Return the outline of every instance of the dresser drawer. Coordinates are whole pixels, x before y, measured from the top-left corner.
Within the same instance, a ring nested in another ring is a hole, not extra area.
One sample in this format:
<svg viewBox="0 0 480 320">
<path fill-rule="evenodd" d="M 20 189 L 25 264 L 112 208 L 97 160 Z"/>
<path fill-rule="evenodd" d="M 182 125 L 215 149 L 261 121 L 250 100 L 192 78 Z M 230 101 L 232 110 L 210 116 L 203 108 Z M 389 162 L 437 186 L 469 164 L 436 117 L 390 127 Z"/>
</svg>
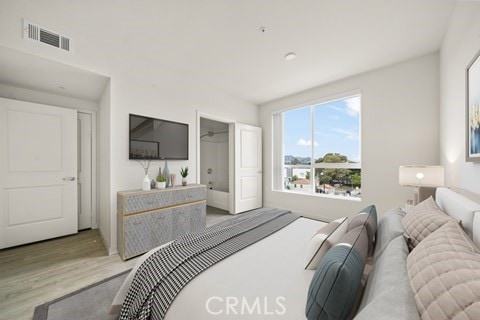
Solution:
<svg viewBox="0 0 480 320">
<path fill-rule="evenodd" d="M 124 257 L 128 259 L 129 258 L 146 252 L 151 249 L 173 240 L 173 209 L 167 209 L 149 213 L 147 214 L 141 214 L 128 217 L 124 217 Z"/>
<path fill-rule="evenodd" d="M 188 233 L 202 231 L 206 226 L 206 206 L 205 201 L 174 208 L 172 213 L 173 221 L 173 234 L 176 239 L 183 235 Z"/>
<path fill-rule="evenodd" d="M 199 231 L 205 228 L 206 222 L 206 187 L 202 185 L 179 186 L 179 187 L 146 191 L 135 190 L 131 191 L 121 191 L 117 193 L 117 206 L 118 210 L 117 221 L 117 244 L 120 255 L 124 260 L 137 256 L 180 237 L 185 234 Z"/>
<path fill-rule="evenodd" d="M 153 210 L 164 207 L 168 207 L 197 201 L 205 200 L 206 196 L 206 190 L 205 186 L 191 186 L 193 187 L 179 188 L 174 188 L 162 190 L 152 190 L 151 192 L 133 193 L 124 193 L 119 195 L 120 200 L 118 204 L 118 210 L 120 214 L 126 215 Z"/>
</svg>

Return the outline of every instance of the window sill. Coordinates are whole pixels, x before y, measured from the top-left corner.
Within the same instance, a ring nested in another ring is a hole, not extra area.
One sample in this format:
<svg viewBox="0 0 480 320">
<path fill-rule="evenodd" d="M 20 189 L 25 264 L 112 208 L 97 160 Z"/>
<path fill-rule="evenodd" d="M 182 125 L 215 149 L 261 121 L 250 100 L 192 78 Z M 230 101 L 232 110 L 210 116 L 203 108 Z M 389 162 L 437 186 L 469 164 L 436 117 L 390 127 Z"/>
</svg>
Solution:
<svg viewBox="0 0 480 320">
<path fill-rule="evenodd" d="M 332 195 L 331 194 L 315 193 L 316 194 L 311 193 L 307 193 L 299 191 L 285 190 L 273 190 L 271 191 L 282 193 L 307 196 L 314 197 L 331 199 L 340 200 L 353 201 L 357 202 L 361 202 L 362 200 L 361 198 L 353 196 Z"/>
</svg>

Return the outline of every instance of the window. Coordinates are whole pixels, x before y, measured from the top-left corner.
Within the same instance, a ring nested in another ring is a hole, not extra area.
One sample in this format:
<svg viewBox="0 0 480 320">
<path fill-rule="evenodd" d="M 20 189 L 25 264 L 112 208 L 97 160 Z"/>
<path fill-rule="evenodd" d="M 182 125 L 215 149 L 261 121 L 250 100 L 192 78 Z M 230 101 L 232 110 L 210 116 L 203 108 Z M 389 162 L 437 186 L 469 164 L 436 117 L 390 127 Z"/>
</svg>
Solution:
<svg viewBox="0 0 480 320">
<path fill-rule="evenodd" d="M 273 115 L 274 146 L 273 185 L 274 190 L 349 199 L 361 199 L 361 176 L 360 121 L 361 99 L 360 95 L 356 94 L 337 99 L 293 109 Z"/>
</svg>

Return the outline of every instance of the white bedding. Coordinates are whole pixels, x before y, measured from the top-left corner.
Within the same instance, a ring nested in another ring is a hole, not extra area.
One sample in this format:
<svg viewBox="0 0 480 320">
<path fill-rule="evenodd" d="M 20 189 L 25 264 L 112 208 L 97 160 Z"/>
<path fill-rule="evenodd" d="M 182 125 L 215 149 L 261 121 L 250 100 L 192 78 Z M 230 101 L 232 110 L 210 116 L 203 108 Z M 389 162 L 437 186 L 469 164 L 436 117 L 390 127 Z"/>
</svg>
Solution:
<svg viewBox="0 0 480 320">
<path fill-rule="evenodd" d="M 308 242 L 314 233 L 326 223 L 304 218 L 300 218 L 279 231 L 214 265 L 193 279 L 177 296 L 166 315 L 165 320 L 194 319 L 257 319 L 274 318 L 278 316 L 285 320 L 290 319 L 305 319 L 305 306 L 308 288 L 315 270 L 304 270 L 305 253 Z M 126 288 L 130 285 L 128 279 L 115 299 L 113 304 L 121 304 L 126 293 Z"/>
</svg>

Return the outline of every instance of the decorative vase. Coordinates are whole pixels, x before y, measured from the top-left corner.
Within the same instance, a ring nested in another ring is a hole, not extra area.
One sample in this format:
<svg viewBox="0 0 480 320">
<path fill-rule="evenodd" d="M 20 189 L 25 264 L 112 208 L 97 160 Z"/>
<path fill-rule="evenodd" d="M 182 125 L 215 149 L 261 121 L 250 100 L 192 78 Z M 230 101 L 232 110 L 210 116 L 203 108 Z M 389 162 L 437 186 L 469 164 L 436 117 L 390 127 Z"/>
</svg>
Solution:
<svg viewBox="0 0 480 320">
<path fill-rule="evenodd" d="M 173 187 L 175 186 L 176 182 L 176 174 L 171 174 L 170 177 L 170 186 Z"/>
<path fill-rule="evenodd" d="M 164 189 L 166 188 L 166 184 L 165 180 L 164 182 L 158 182 L 157 180 L 156 185 L 157 189 Z"/>
<path fill-rule="evenodd" d="M 166 186 L 167 188 L 170 184 L 170 172 L 168 168 L 168 164 L 166 160 L 165 162 L 165 166 L 163 172 L 162 176 L 163 175 L 165 177 L 166 181 Z"/>
<path fill-rule="evenodd" d="M 149 177 L 147 176 L 149 175 L 145 175 L 145 176 L 142 183 L 142 189 L 143 191 L 147 191 L 151 190 L 151 181 Z"/>
<path fill-rule="evenodd" d="M 182 186 L 186 186 L 187 184 L 187 178 L 186 177 L 182 177 Z"/>
</svg>

